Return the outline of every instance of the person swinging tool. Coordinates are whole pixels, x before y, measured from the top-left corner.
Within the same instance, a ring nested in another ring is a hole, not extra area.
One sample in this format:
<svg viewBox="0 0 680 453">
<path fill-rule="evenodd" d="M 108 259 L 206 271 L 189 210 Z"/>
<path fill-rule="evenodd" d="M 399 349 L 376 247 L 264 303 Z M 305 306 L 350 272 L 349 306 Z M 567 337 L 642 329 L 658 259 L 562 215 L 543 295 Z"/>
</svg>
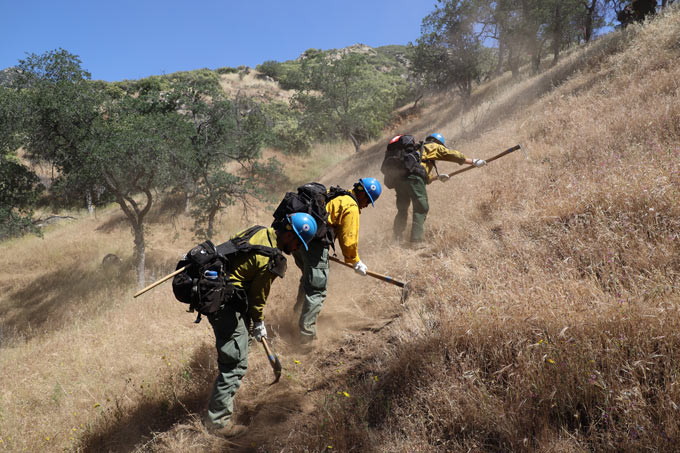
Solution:
<svg viewBox="0 0 680 453">
<path fill-rule="evenodd" d="M 328 234 L 323 238 L 316 238 L 311 241 L 307 250 L 299 250 L 293 253 L 296 264 L 302 271 L 297 299 L 294 308 L 295 312 L 300 312 L 299 331 L 301 343 L 306 344 L 316 339 L 316 323 L 327 293 L 329 265 L 329 248 L 337 238 L 344 257 L 344 261 L 352 266 L 358 274 L 365 276 L 368 268 L 359 257 L 358 250 L 359 218 L 360 210 L 377 201 L 382 191 L 382 184 L 376 178 L 360 178 L 351 191 L 346 191 L 337 187 L 331 187 L 326 194 L 326 205 Z"/>
<path fill-rule="evenodd" d="M 209 432 L 224 437 L 233 437 L 243 434 L 248 428 L 243 425 L 235 424 L 231 421 L 234 397 L 247 370 L 249 336 L 246 318 L 250 318 L 254 324 L 253 334 L 260 343 L 267 335 L 263 312 L 271 286 L 276 277 L 284 277 L 287 259 L 280 253 L 292 254 L 301 247 L 307 249 L 309 241 L 314 237 L 317 229 L 316 221 L 309 214 L 297 212 L 286 216 L 286 221 L 278 228 L 253 227 L 237 234 L 229 241 L 235 244 L 239 252 L 228 259 L 228 270 L 229 282 L 234 288 L 233 296 L 215 313 L 207 316 L 215 334 L 218 357 L 218 373 L 210 399 L 207 413 L 204 418 L 204 423 Z"/>
<path fill-rule="evenodd" d="M 406 227 L 409 206 L 413 203 L 413 215 L 410 242 L 411 248 L 418 249 L 424 247 L 423 241 L 424 225 L 429 209 L 426 185 L 436 180 L 446 181 L 450 177 L 446 174 L 442 174 L 433 178 L 429 175 L 434 167 L 436 172 L 435 161 L 439 160 L 455 162 L 461 165 L 466 164 L 482 167 L 486 164 L 485 160 L 468 158 L 460 152 L 446 147 L 444 137 L 439 133 L 431 133 L 425 140 L 419 151 L 417 146 L 411 146 L 414 151 L 402 155 L 411 156 L 415 163 L 399 178 L 395 178 L 393 183 L 396 194 L 397 213 L 393 223 L 393 239 L 400 242 Z M 388 153 L 391 145 L 403 142 L 403 137 L 410 137 L 413 142 L 412 136 L 397 136 L 392 139 L 388 148 Z"/>
</svg>

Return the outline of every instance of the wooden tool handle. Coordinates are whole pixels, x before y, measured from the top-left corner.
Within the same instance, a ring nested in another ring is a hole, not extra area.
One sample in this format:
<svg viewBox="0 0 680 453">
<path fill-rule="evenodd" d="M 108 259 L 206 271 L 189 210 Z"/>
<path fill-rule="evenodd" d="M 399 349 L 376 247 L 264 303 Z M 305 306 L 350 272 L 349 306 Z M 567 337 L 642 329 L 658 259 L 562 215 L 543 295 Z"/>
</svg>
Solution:
<svg viewBox="0 0 680 453">
<path fill-rule="evenodd" d="M 160 279 L 134 294 L 133 299 L 162 283 L 178 274 L 187 269 L 190 265 L 187 265 Z"/>
<path fill-rule="evenodd" d="M 388 283 L 393 284 L 400 287 L 404 287 L 405 283 L 394 279 L 392 277 L 373 272 L 367 270 L 367 275 L 384 281 Z M 346 266 L 353 269 L 352 265 L 341 260 L 334 256 L 329 256 L 329 260 L 333 261 Z"/>
<path fill-rule="evenodd" d="M 486 163 L 491 162 L 506 155 L 519 149 L 521 149 L 521 145 L 516 145 L 490 158 L 486 159 Z M 469 170 L 476 168 L 474 165 L 470 165 L 470 166 L 449 174 L 449 177 L 451 177 Z"/>
</svg>

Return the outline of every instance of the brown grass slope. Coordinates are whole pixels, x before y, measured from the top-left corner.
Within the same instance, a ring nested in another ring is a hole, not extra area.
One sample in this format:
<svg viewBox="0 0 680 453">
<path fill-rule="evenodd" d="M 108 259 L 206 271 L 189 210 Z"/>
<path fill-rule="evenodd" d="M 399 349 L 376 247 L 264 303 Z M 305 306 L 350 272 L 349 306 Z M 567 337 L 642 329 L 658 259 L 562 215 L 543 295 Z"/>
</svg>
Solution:
<svg viewBox="0 0 680 453">
<path fill-rule="evenodd" d="M 283 382 L 270 387 L 271 370 L 257 343 L 250 353 L 250 369 L 237 398 L 237 419 L 251 425 L 248 435 L 231 443 L 209 436 L 198 423 L 216 370 L 209 323 L 194 325 L 166 285 L 133 301 L 134 289 L 124 277 L 102 276 L 97 266 L 105 252 L 129 256 L 130 233 L 114 211 L 47 231 L 44 240 L 26 238 L 1 244 L 0 307 L 0 450 L 15 451 L 469 451 L 672 451 L 680 440 L 679 342 L 680 218 L 680 16 L 675 12 L 642 27 L 616 32 L 566 56 L 558 66 L 515 84 L 503 78 L 479 88 L 473 108 L 463 111 L 442 94 L 415 122 L 389 132 L 365 151 L 330 169 L 322 182 L 347 186 L 359 176 L 376 175 L 386 138 L 404 130 L 420 136 L 437 129 L 469 157 L 488 157 L 520 141 L 531 154 L 528 162 L 518 153 L 429 188 L 431 210 L 426 231 L 429 247 L 421 252 L 405 250 L 390 242 L 394 195 L 387 190 L 376 205 L 362 213 L 361 256 L 372 270 L 415 282 L 416 288 L 407 306 L 399 305 L 397 289 L 334 266 L 320 325 L 321 342 L 313 352 L 297 350 L 292 343 L 296 322 L 292 309 L 299 273 L 292 265 L 286 278 L 274 286 L 266 314 L 271 337 L 285 367 Z M 192 243 L 189 220 L 159 211 L 149 233 L 150 268 L 161 276 Z M 227 212 L 221 223 L 224 236 L 251 221 L 269 223 L 270 210 L 264 208 L 245 220 L 236 212 Z M 457 165 L 442 163 L 439 171 L 456 170 Z"/>
<path fill-rule="evenodd" d="M 572 55 L 555 68 L 480 101 L 475 108 L 452 121 L 446 106 L 440 105 L 409 129 L 423 134 L 431 123 L 471 156 L 489 156 L 520 140 L 530 149 L 530 163 L 515 155 L 464 175 L 448 184 L 430 186 L 429 251 L 415 255 L 389 245 L 390 199 L 381 199 L 381 211 L 369 226 L 369 265 L 412 277 L 419 283 L 418 296 L 382 334 L 377 342 L 362 345 L 361 359 L 328 387 L 322 405 L 294 425 L 291 436 L 269 442 L 267 451 L 319 451 L 330 446 L 339 451 L 493 451 L 674 450 L 680 438 L 678 378 L 679 364 L 680 189 L 680 19 L 676 12 L 648 25 L 612 35 Z M 380 145 L 359 160 L 363 171 L 376 169 Z M 382 294 L 364 294 L 363 307 L 378 304 Z M 343 348 L 354 348 L 356 337 L 350 337 Z M 341 176 L 358 172 L 355 166 Z M 377 317 L 385 309 L 370 310 Z"/>
</svg>

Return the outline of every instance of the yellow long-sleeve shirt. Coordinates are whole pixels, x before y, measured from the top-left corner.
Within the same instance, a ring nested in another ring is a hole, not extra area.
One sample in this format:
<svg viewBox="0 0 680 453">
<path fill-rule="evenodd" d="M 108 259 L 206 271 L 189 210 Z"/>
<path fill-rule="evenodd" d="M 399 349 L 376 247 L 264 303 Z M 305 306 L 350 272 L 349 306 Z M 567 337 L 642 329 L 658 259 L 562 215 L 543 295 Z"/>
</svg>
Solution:
<svg viewBox="0 0 680 453">
<path fill-rule="evenodd" d="M 347 195 L 341 195 L 329 201 L 326 206 L 326 209 L 329 214 L 328 219 L 328 223 L 334 230 L 335 236 L 338 241 L 346 263 L 354 264 L 360 261 L 358 252 L 359 218 L 360 211 L 357 202 L 351 197 Z"/>
<path fill-rule="evenodd" d="M 270 257 L 254 252 L 238 255 L 230 261 L 230 280 L 234 285 L 244 289 L 248 298 L 248 313 L 253 321 L 262 321 L 264 317 L 263 313 L 272 283 L 277 276 L 269 270 Z M 273 248 L 277 247 L 277 237 L 274 228 L 263 228 L 255 233 L 248 242 L 254 245 L 261 245 Z M 245 230 L 233 237 L 242 236 Z"/>
<path fill-rule="evenodd" d="M 462 153 L 456 150 L 449 149 L 442 145 L 434 142 L 430 142 L 423 145 L 422 152 L 421 164 L 425 169 L 427 173 L 429 182 L 432 181 L 430 174 L 434 166 L 434 161 L 437 160 L 455 162 L 461 165 L 465 162 L 466 158 Z"/>
</svg>

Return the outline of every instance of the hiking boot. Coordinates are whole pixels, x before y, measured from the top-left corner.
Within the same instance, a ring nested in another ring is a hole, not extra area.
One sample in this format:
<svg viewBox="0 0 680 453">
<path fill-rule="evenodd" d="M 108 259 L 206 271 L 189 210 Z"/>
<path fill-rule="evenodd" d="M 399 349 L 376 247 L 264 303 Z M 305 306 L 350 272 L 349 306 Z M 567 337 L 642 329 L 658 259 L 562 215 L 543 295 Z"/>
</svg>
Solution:
<svg viewBox="0 0 680 453">
<path fill-rule="evenodd" d="M 427 246 L 424 241 L 414 241 L 410 243 L 410 249 L 415 250 L 421 250 L 427 247 Z"/>
<path fill-rule="evenodd" d="M 232 438 L 237 437 L 244 434 L 248 430 L 248 426 L 232 423 L 230 420 L 227 425 L 223 427 L 219 427 L 219 425 L 213 425 L 209 428 L 207 428 L 209 433 L 216 436 L 226 438 Z"/>
<path fill-rule="evenodd" d="M 299 338 L 300 344 L 305 345 L 309 345 L 314 342 L 315 342 L 317 338 L 316 335 L 310 335 L 300 334 Z"/>
</svg>

